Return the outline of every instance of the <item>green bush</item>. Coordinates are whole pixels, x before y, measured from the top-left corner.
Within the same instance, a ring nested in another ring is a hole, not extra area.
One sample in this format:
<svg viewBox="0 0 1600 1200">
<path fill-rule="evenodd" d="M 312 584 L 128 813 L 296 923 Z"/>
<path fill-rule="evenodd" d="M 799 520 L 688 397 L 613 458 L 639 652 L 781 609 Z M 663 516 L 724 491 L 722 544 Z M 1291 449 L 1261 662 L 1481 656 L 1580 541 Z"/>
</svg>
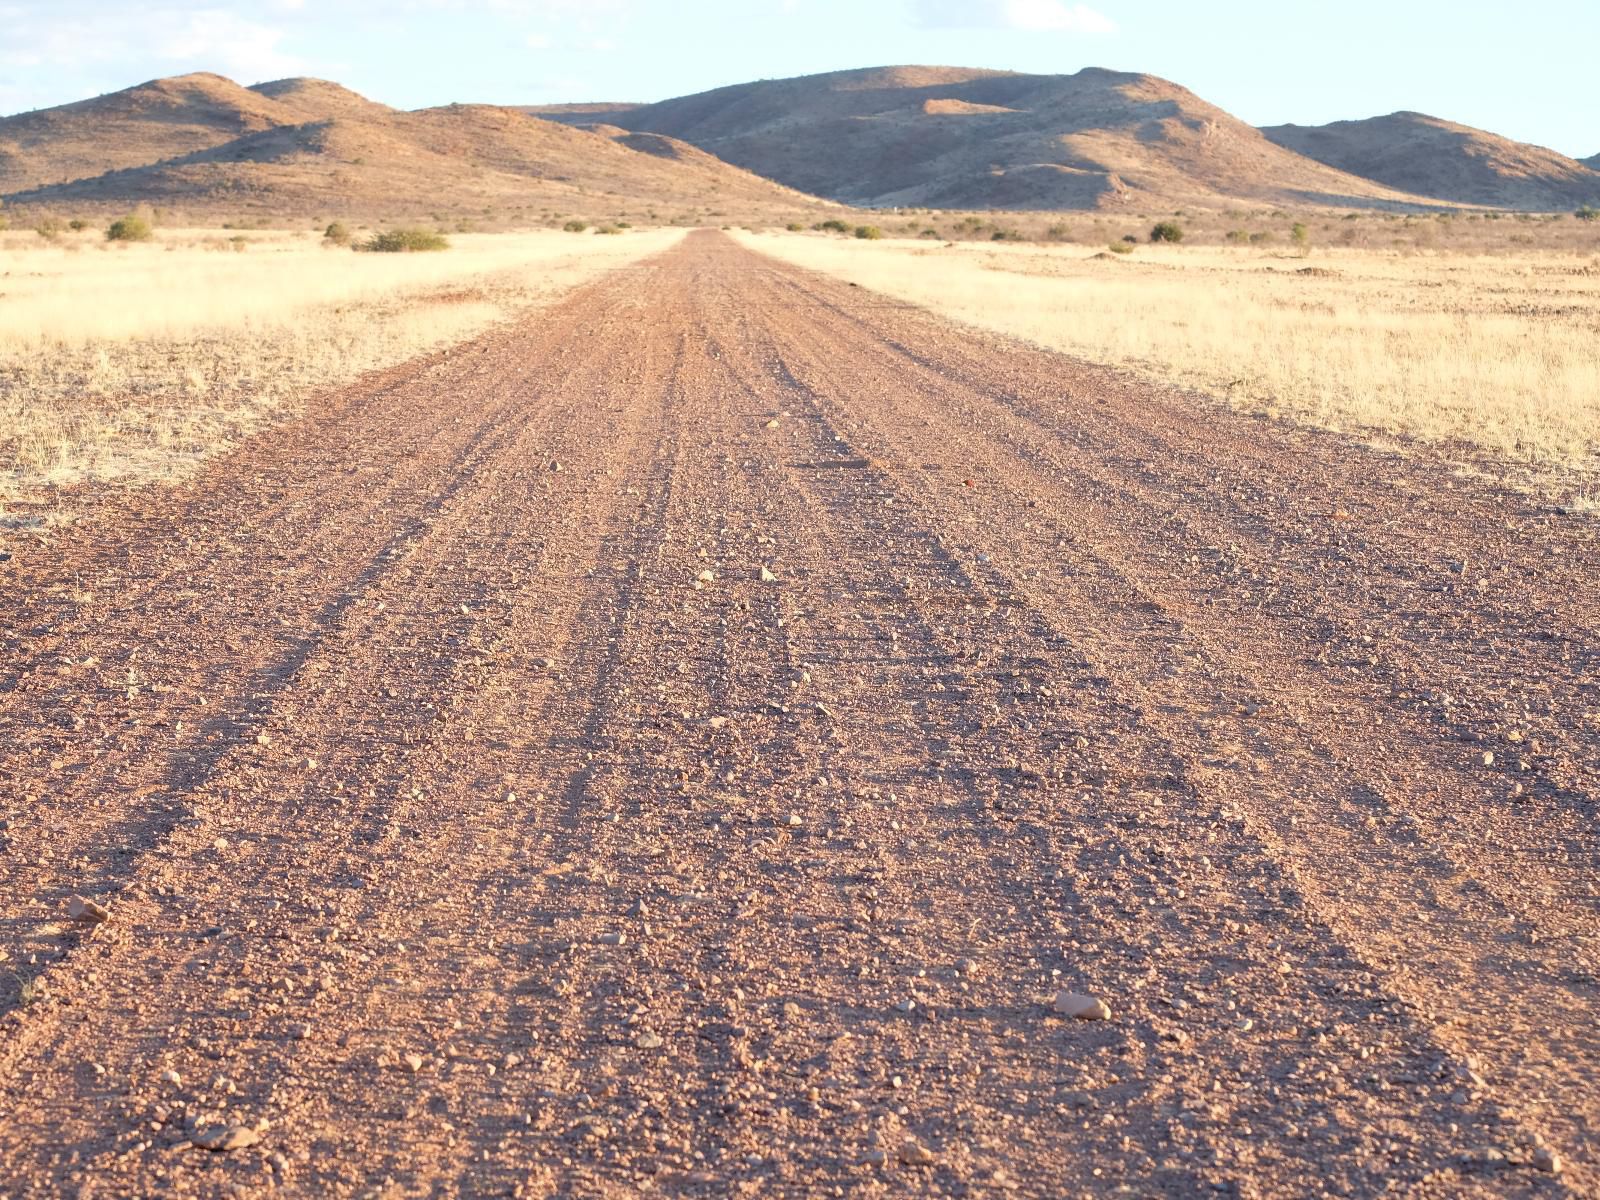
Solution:
<svg viewBox="0 0 1600 1200">
<path fill-rule="evenodd" d="M 1116 242 L 1108 244 L 1108 250 L 1115 254 L 1122 255 L 1131 254 L 1133 251 L 1133 245 L 1126 239 L 1122 242 Z"/>
<path fill-rule="evenodd" d="M 841 219 L 829 219 L 813 225 L 813 230 L 827 232 L 847 233 L 851 232 L 851 227 Z"/>
<path fill-rule="evenodd" d="M 785 227 L 788 232 L 800 232 L 804 230 L 805 226 L 799 222 L 788 222 Z"/>
<path fill-rule="evenodd" d="M 595 231 L 597 235 L 619 235 L 623 233 L 622 227 L 614 224 L 608 224 L 597 227 Z"/>
<path fill-rule="evenodd" d="M 1175 222 L 1160 222 L 1153 227 L 1148 239 L 1153 243 L 1178 243 L 1183 240 L 1184 234 L 1182 227 Z"/>
<path fill-rule="evenodd" d="M 149 221 L 139 215 L 128 215 L 113 222 L 106 231 L 107 240 L 125 242 L 140 242 L 149 240 L 154 232 Z"/>
<path fill-rule="evenodd" d="M 329 224 L 324 232 L 323 237 L 325 243 L 336 246 L 349 246 L 353 239 L 353 235 L 347 226 L 341 222 L 334 222 Z"/>
<path fill-rule="evenodd" d="M 884 236 L 882 231 L 878 226 L 862 225 L 854 228 L 854 237 L 863 240 L 878 240 Z"/>
<path fill-rule="evenodd" d="M 1600 208 L 1585 204 L 1579 207 L 1574 214 L 1577 219 L 1581 221 L 1594 221 L 1600 218 Z"/>
<path fill-rule="evenodd" d="M 87 228 L 89 223 L 85 220 L 80 218 L 74 218 L 68 222 L 68 228 L 75 232 L 79 232 Z"/>
<path fill-rule="evenodd" d="M 574 219 L 566 221 L 563 226 L 563 230 L 570 233 L 584 233 L 588 228 L 587 222 L 580 220 Z"/>
<path fill-rule="evenodd" d="M 1230 230 L 1225 236 L 1227 242 L 1234 244 L 1241 244 L 1248 243 L 1251 239 L 1249 233 L 1243 230 Z"/>
<path fill-rule="evenodd" d="M 441 251 L 449 248 L 449 242 L 443 235 L 435 231 L 419 228 L 408 228 L 378 233 L 360 247 L 369 252 L 403 253 L 410 252 Z"/>
<path fill-rule="evenodd" d="M 1291 229 L 1291 238 L 1296 247 L 1305 250 L 1309 248 L 1310 242 L 1310 232 L 1307 226 L 1297 222 Z"/>
</svg>

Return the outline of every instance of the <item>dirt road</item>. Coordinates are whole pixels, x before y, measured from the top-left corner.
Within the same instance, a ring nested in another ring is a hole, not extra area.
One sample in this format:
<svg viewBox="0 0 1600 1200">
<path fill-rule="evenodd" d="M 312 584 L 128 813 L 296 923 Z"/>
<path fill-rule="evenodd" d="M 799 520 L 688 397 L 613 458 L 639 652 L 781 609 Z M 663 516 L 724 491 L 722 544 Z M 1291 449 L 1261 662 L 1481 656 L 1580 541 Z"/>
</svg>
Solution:
<svg viewBox="0 0 1600 1200">
<path fill-rule="evenodd" d="M 1079 363 L 986 338 L 704 235 L 581 290 L 524 326 L 395 370 L 215 464 L 189 488 L 110 501 L 58 544 L 7 546 L 0 722 L 0 1196 L 874 1195 L 1590 1196 L 1600 1194 L 1600 661 L 1598 525 L 1336 440 L 1227 416 Z M 1112 1019 L 1075 1022 L 1050 1010 L 1063 987 L 1105 999 Z M 104 923 L 68 916 L 74 894 L 104 906 Z M 194 1147 L 231 1129 L 237 1149 Z"/>
</svg>

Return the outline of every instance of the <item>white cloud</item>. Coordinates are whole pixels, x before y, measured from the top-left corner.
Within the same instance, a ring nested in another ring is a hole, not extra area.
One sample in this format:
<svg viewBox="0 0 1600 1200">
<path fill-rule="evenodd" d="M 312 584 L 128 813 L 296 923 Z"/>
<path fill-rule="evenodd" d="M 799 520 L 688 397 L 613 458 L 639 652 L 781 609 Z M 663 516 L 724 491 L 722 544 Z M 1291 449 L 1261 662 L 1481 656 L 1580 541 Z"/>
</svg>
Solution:
<svg viewBox="0 0 1600 1200">
<path fill-rule="evenodd" d="M 281 49 L 285 31 L 213 6 L 174 4 L 137 9 L 82 3 L 64 5 L 49 16 L 27 12 L 7 29 L 6 45 L 0 49 L 0 67 L 23 69 L 57 68 L 70 69 L 103 64 L 127 63 L 160 70 L 206 69 L 245 78 L 247 82 L 300 72 L 307 64 Z"/>
<path fill-rule="evenodd" d="M 1099 34 L 1115 32 L 1117 25 L 1112 19 L 1086 4 L 1070 4 L 1062 0 L 913 0 L 913 14 L 923 27 L 952 29 L 995 28 L 1037 32 L 1064 32 Z"/>
</svg>

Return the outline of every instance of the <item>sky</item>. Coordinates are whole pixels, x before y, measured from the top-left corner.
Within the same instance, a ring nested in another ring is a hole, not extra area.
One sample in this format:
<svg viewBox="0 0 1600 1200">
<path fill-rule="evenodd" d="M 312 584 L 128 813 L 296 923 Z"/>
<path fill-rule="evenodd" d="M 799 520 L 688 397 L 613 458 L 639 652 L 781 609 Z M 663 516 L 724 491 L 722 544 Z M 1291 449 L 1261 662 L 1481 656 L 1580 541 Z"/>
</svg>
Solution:
<svg viewBox="0 0 1600 1200">
<path fill-rule="evenodd" d="M 1600 152 L 1600 91 L 1593 86 L 1600 20 L 1598 0 L 1528 0 L 1519 6 L 1485 0 L 1341 0 L 1337 5 L 1248 0 L 682 0 L 30 0 L 0 0 L 0 114 L 74 101 L 164 75 L 208 69 L 248 84 L 295 74 L 331 78 L 386 104 L 410 108 L 453 102 L 515 103 L 656 100 L 738 82 L 865 66 L 920 63 L 1060 73 L 1097 66 L 1163 75 L 1252 124 L 1319 123 L 1412 108 L 1582 157 Z"/>
</svg>

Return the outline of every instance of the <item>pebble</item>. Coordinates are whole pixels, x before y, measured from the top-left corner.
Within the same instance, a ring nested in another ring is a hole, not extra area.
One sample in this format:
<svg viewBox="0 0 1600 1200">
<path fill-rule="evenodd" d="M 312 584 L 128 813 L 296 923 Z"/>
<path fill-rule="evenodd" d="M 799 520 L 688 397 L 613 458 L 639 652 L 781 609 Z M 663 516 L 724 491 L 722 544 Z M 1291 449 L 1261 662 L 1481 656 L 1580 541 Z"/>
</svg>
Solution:
<svg viewBox="0 0 1600 1200">
<path fill-rule="evenodd" d="M 1492 767 L 1495 762 L 1495 755 L 1491 751 L 1486 751 L 1482 754 L 1480 760 L 1483 767 Z"/>
<path fill-rule="evenodd" d="M 789 813 L 784 823 L 790 827 L 797 827 L 803 825 L 803 820 L 798 814 Z"/>
<path fill-rule="evenodd" d="M 402 1061 L 411 1073 L 416 1074 L 421 1073 L 425 1061 L 421 1055 L 414 1053 L 409 1053 L 404 1056 Z"/>
<path fill-rule="evenodd" d="M 1532 1156 L 1532 1163 L 1536 1170 L 1553 1175 L 1560 1174 L 1563 1168 L 1562 1160 L 1556 1152 L 1547 1147 L 1537 1147 Z"/>
<path fill-rule="evenodd" d="M 766 566 L 762 566 L 759 573 L 760 581 L 764 583 L 772 583 L 777 582 L 777 576 L 770 570 Z"/>
<path fill-rule="evenodd" d="M 189 1134 L 191 1145 L 213 1152 L 226 1152 L 255 1145 L 260 1141 L 260 1133 L 245 1126 L 232 1126 L 214 1126 L 204 1129 L 197 1129 Z"/>
<path fill-rule="evenodd" d="M 977 963 L 972 958 L 962 958 L 956 961 L 955 967 L 958 974 L 965 976 L 970 976 L 975 974 L 977 970 Z"/>
<path fill-rule="evenodd" d="M 932 1151 L 915 1140 L 908 1138 L 901 1146 L 898 1153 L 899 1160 L 904 1164 L 922 1166 L 931 1165 L 937 1160 Z"/>
<path fill-rule="evenodd" d="M 1053 1005 L 1054 1011 L 1059 1014 L 1081 1020 L 1092 1021 L 1108 1020 L 1111 1016 L 1110 1008 L 1105 1002 L 1095 997 L 1063 990 L 1055 998 Z"/>
<path fill-rule="evenodd" d="M 644 1050 L 660 1049 L 664 1044 L 664 1040 L 654 1032 L 647 1031 L 640 1034 L 635 1040 L 634 1044 L 636 1048 Z"/>
<path fill-rule="evenodd" d="M 160 1078 L 162 1082 L 178 1087 L 182 1087 L 182 1076 L 175 1070 L 169 1069 L 161 1074 Z"/>
<path fill-rule="evenodd" d="M 609 932 L 600 935 L 599 942 L 604 945 L 613 946 L 620 946 L 626 944 L 626 934 L 621 932 Z"/>
<path fill-rule="evenodd" d="M 68 913 L 72 920 L 90 923 L 102 923 L 109 919 L 109 911 L 94 901 L 74 894 L 68 901 Z"/>
</svg>

